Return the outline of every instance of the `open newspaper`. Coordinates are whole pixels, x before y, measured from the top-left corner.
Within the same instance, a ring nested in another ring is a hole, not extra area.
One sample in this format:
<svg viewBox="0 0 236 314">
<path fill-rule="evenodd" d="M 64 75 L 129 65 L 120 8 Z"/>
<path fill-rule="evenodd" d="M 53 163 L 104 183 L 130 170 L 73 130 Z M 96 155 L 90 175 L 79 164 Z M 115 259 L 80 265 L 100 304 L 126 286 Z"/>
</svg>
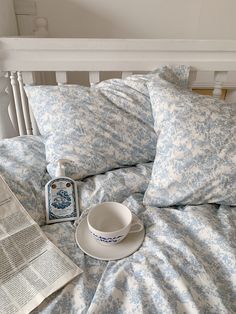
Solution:
<svg viewBox="0 0 236 314">
<path fill-rule="evenodd" d="M 0 177 L 0 313 L 8 314 L 21 313 L 28 313 L 36 307 L 48 296 L 60 288 L 76 276 L 83 271 L 77 266 L 51 242 L 48 240 L 39 227 L 29 215 L 17 199 L 1 176 Z"/>
</svg>

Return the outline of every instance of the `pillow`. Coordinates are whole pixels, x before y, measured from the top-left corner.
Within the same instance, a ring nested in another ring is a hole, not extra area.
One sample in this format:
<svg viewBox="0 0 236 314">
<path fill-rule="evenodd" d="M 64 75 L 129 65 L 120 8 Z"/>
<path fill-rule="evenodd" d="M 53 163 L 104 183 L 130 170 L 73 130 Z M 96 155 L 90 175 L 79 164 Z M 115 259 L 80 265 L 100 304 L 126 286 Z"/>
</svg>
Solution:
<svg viewBox="0 0 236 314">
<path fill-rule="evenodd" d="M 81 179 L 88 176 L 101 173 L 111 169 L 143 163 L 154 160 L 156 145 L 156 136 L 153 126 L 153 120 L 151 106 L 146 82 L 154 77 L 162 76 L 181 85 L 186 85 L 189 69 L 181 66 L 167 67 L 146 75 L 133 75 L 124 80 L 116 79 L 104 81 L 90 88 L 77 85 L 49 86 L 29 86 L 25 87 L 26 92 L 41 134 L 45 138 L 46 156 L 48 163 L 48 172 L 54 177 L 57 159 L 70 159 L 72 161 L 66 166 L 67 174 L 75 179 Z"/>
<path fill-rule="evenodd" d="M 159 80 L 153 79 L 148 85 L 152 107 L 156 132 L 158 136 L 158 140 L 156 148 L 156 154 L 150 182 L 144 197 L 144 204 L 151 206 L 157 206 L 161 207 L 175 205 L 210 203 L 216 203 L 230 205 L 236 205 L 236 106 L 228 104 L 222 101 L 209 97 L 199 95 L 163 80 Z"/>
</svg>

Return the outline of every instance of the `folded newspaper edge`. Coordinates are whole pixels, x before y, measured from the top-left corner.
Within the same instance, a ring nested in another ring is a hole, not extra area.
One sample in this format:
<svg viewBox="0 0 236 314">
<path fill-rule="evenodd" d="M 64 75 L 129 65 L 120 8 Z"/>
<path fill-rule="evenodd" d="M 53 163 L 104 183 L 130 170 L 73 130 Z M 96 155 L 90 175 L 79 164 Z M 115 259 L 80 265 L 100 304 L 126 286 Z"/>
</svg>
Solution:
<svg viewBox="0 0 236 314">
<path fill-rule="evenodd" d="M 0 308 L 5 314 L 24 313 L 28 313 L 38 306 L 43 300 L 54 292 L 62 287 L 83 271 L 75 264 L 47 238 L 38 225 L 30 216 L 11 190 L 1 175 L 0 176 L 0 268 Z"/>
</svg>

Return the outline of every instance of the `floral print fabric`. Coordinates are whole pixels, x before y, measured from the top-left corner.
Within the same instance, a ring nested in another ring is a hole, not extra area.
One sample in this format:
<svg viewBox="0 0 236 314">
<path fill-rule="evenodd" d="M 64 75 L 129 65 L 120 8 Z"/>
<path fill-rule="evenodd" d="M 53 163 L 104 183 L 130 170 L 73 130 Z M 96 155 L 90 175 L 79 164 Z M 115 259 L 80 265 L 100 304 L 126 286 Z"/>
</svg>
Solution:
<svg viewBox="0 0 236 314">
<path fill-rule="evenodd" d="M 44 144 L 41 137 L 35 136 L 21 136 L 10 139 L 5 139 L 0 141 L 0 173 L 4 178 L 16 196 L 35 221 L 40 225 L 45 225 L 45 194 L 44 189 L 47 182 L 51 179 L 46 168 L 47 165 L 46 161 Z M 127 197 L 133 193 L 140 192 L 144 193 L 147 188 L 150 179 L 153 162 L 143 164 L 138 164 L 137 166 L 118 169 L 84 179 L 83 181 L 77 181 L 79 206 L 81 211 L 95 204 L 107 201 L 112 201 L 123 202 Z"/>
<path fill-rule="evenodd" d="M 114 79 L 102 82 L 89 88 L 76 85 L 52 86 L 27 86 L 25 89 L 41 133 L 45 140 L 47 161 L 49 162 L 48 169 L 51 176 L 55 175 L 56 164 L 58 159 L 67 159 L 71 161 L 67 166 L 67 175 L 77 179 L 81 179 L 90 175 L 102 173 L 108 170 L 130 165 L 134 165 L 154 160 L 157 138 L 153 126 L 153 119 L 148 90 L 146 84 L 151 78 L 160 76 L 182 85 L 186 84 L 189 70 L 180 66 L 172 67 L 167 66 L 155 72 L 145 75 L 133 75 L 124 80 Z"/>
<path fill-rule="evenodd" d="M 141 313 L 225 313 L 236 313 L 235 289 L 236 267 L 235 234 L 236 207 L 225 205 L 210 204 L 173 206 L 162 208 L 143 205 L 143 197 L 151 178 L 153 163 L 140 163 L 136 165 L 108 171 L 104 173 L 88 177 L 78 182 L 78 188 L 80 208 L 84 217 L 87 213 L 86 209 L 95 204 L 105 201 L 117 201 L 124 204 L 143 221 L 145 228 L 145 239 L 140 249 L 130 256 L 121 260 L 108 262 L 96 260 L 83 253 L 75 243 L 75 226 L 70 222 L 66 222 L 49 225 L 45 225 L 44 186 L 50 177 L 46 170 L 47 165 L 42 138 L 33 136 L 25 136 L 0 141 L 0 172 L 29 213 L 41 226 L 47 237 L 82 269 L 83 273 L 46 299 L 32 314 L 67 313 L 87 313 L 92 314 L 103 313 L 126 314 Z M 176 83 L 179 79 L 166 71 L 163 79 Z M 213 114 L 208 114 L 208 118 L 216 117 L 221 110 L 217 105 Z M 135 75 L 129 82 L 130 86 L 137 86 Z M 227 145 L 233 137 L 223 138 Z M 189 99 L 187 91 L 183 99 Z M 186 83 L 183 79 L 180 84 L 184 86 Z M 209 100 L 208 105 L 212 105 L 213 100 Z M 230 117 L 234 116 L 229 108 Z M 167 115 L 168 119 L 172 116 L 165 111 Z M 228 161 L 223 169 L 227 169 Z M 218 146 L 223 141 L 219 139 Z M 182 68 L 181 73 L 186 70 Z M 205 129 L 201 127 L 200 132 Z M 174 130 L 171 136 L 175 134 Z"/>
<path fill-rule="evenodd" d="M 34 220 L 40 225 L 45 224 L 45 212 L 44 189 L 45 185 L 50 178 L 46 171 L 45 147 L 41 137 L 35 136 L 21 136 L 15 138 L 0 140 L 0 173 L 8 184 L 13 192 Z"/>
<path fill-rule="evenodd" d="M 213 98 L 196 94 L 186 89 L 181 88 L 164 80 L 154 80 L 148 83 L 152 105 L 155 127 L 158 137 L 155 159 L 150 183 L 145 195 L 144 202 L 148 205 L 165 207 L 170 205 L 189 204 L 215 203 L 229 205 L 236 205 L 236 106 Z"/>
<path fill-rule="evenodd" d="M 40 137 L 30 136 L 26 136 L 0 141 L 0 171 L 10 186 L 29 213 L 36 221 L 42 224 L 42 229 L 50 240 L 79 266 L 83 269 L 83 273 L 46 299 L 43 303 L 32 312 L 45 314 L 54 313 L 112 313 L 116 314 L 125 313 L 211 313 L 236 313 L 235 291 L 236 270 L 235 231 L 236 207 L 211 204 L 192 206 L 179 206 L 163 208 L 153 207 L 143 207 L 143 196 L 151 177 L 152 163 L 140 164 L 134 167 L 121 168 L 88 178 L 78 182 L 78 188 L 80 204 L 82 215 L 86 215 L 86 208 L 96 203 L 107 201 L 118 201 L 124 204 L 142 220 L 145 226 L 145 239 L 140 249 L 130 256 L 121 260 L 108 262 L 96 260 L 83 253 L 75 243 L 75 226 L 70 222 L 66 222 L 48 225 L 44 224 L 44 185 L 50 177 L 46 172 L 46 161 L 44 153 L 44 145 Z"/>
<path fill-rule="evenodd" d="M 44 314 L 64 312 L 69 313 L 112 313 L 116 314 L 125 313 L 129 314 L 148 313 L 234 313 L 236 309 L 235 297 L 236 255 L 234 242 L 235 238 L 235 228 L 234 221 L 236 213 L 235 208 L 210 204 L 175 208 L 145 208 L 142 204 L 143 194 L 136 193 L 126 199 L 123 203 L 129 207 L 144 222 L 146 235 L 143 243 L 139 250 L 127 258 L 116 261 L 99 261 L 84 254 L 77 246 L 74 239 L 75 227 L 69 223 L 63 223 L 41 227 L 48 237 L 53 242 L 78 265 L 84 270 L 83 274 L 76 278 L 62 289 L 41 304 L 33 313 L 40 313 Z"/>
</svg>

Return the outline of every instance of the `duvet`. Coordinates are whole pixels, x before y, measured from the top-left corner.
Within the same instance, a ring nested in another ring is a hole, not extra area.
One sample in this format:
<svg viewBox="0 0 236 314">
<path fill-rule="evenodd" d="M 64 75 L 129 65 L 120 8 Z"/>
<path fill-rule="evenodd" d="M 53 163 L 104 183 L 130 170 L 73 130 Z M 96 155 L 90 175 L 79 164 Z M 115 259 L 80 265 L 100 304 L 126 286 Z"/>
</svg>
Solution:
<svg viewBox="0 0 236 314">
<path fill-rule="evenodd" d="M 44 186 L 50 178 L 46 171 L 46 163 L 44 149 L 44 144 L 40 137 L 32 136 L 25 136 L 12 139 L 2 140 L 0 144 L 0 171 L 12 190 L 32 217 L 40 226 L 50 240 L 77 264 L 84 272 L 79 276 L 44 301 L 33 313 L 166 313 L 236 313 L 236 225 L 236 207 L 222 206 L 214 204 L 165 208 L 143 207 L 143 195 L 147 188 L 151 175 L 152 163 L 140 164 L 134 167 L 121 168 L 88 178 L 78 182 L 78 188 L 80 207 L 83 216 L 87 215 L 85 209 L 95 204 L 107 201 L 115 201 L 123 203 L 143 221 L 146 233 L 144 241 L 140 249 L 128 257 L 117 261 L 100 261 L 88 256 L 82 252 L 76 244 L 75 237 L 75 226 L 70 222 L 60 223 L 49 225 L 45 225 L 44 198 Z"/>
</svg>

